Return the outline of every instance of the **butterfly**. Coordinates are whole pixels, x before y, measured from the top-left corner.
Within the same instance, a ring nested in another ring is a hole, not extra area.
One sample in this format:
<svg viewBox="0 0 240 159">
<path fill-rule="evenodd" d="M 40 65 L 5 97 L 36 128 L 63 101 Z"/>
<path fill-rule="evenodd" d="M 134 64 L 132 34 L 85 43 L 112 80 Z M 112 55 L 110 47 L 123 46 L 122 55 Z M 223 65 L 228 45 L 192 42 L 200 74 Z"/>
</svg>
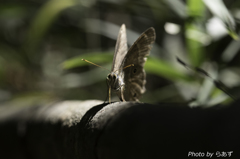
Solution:
<svg viewBox="0 0 240 159">
<path fill-rule="evenodd" d="M 151 27 L 142 33 L 140 36 L 128 50 L 127 41 L 126 29 L 125 24 L 122 24 L 118 36 L 116 44 L 115 49 L 111 72 L 107 76 L 108 91 L 109 99 L 109 103 L 111 103 L 111 90 L 115 91 L 121 101 L 138 101 L 141 96 L 145 91 L 146 78 L 146 74 L 144 68 L 145 63 L 147 59 L 146 56 L 150 55 L 151 46 L 155 41 L 155 28 Z"/>
</svg>

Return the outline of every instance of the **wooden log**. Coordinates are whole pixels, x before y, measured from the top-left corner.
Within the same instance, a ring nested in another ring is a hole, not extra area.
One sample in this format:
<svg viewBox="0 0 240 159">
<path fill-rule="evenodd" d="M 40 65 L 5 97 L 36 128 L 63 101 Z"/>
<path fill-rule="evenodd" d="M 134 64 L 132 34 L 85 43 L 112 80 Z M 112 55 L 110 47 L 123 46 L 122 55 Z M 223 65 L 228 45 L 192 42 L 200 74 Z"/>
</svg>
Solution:
<svg viewBox="0 0 240 159">
<path fill-rule="evenodd" d="M 80 153 L 79 148 L 79 135 L 82 128 L 80 126 L 80 121 L 85 113 L 90 109 L 96 105 L 103 103 L 103 101 L 92 100 L 90 101 L 70 101 L 58 102 L 46 105 L 39 105 L 28 107 L 4 106 L 0 108 L 0 139 L 1 143 L 0 152 L 0 158 L 7 158 L 11 159 L 13 158 L 24 159 L 29 158 L 38 159 L 71 158 L 79 158 Z"/>
<path fill-rule="evenodd" d="M 0 151 L 1 158 L 40 158 L 51 159 L 57 158 L 102 159 L 129 159 L 135 158 L 139 159 L 154 158 L 162 158 L 166 159 L 179 158 L 191 158 L 195 157 L 210 158 L 222 157 L 229 158 L 240 158 L 240 100 L 230 106 L 222 108 L 216 107 L 208 109 L 194 108 L 172 104 L 165 104 L 153 105 L 144 103 L 122 102 L 118 102 L 110 104 L 100 104 L 102 101 L 86 101 L 85 103 L 77 101 L 75 102 L 62 102 L 53 104 L 46 106 L 35 106 L 27 108 L 17 109 L 19 111 L 1 112 L 0 117 L 1 146 Z"/>
</svg>

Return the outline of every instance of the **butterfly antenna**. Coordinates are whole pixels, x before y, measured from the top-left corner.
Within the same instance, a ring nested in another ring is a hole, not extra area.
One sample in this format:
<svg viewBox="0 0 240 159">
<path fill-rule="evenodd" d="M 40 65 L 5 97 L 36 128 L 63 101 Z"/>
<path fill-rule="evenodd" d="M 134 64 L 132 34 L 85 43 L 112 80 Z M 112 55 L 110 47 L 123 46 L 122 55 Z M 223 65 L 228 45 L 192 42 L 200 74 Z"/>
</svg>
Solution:
<svg viewBox="0 0 240 159">
<path fill-rule="evenodd" d="M 115 72 L 120 70 L 124 70 L 124 69 L 135 65 L 133 64 L 129 64 L 131 65 L 128 65 L 118 70 L 114 71 Z"/>
<path fill-rule="evenodd" d="M 134 64 L 130 64 L 130 65 L 124 67 L 123 69 L 133 66 L 134 66 Z"/>
<path fill-rule="evenodd" d="M 196 72 L 205 76 L 211 79 L 216 87 L 224 92 L 230 97 L 234 100 L 236 100 L 236 99 L 233 95 L 229 93 L 228 88 L 220 81 L 216 80 L 210 76 L 207 72 L 200 68 L 196 67 L 194 67 L 190 66 L 181 60 L 177 57 L 177 61 L 185 67 L 195 71 Z"/>
<path fill-rule="evenodd" d="M 110 72 L 110 70 L 108 70 L 108 69 L 96 64 L 89 61 L 85 59 L 83 59 L 81 60 L 89 63 L 98 67 L 100 67 L 104 69 L 109 71 Z"/>
<path fill-rule="evenodd" d="M 114 71 L 114 72 L 125 69 L 129 67 L 134 66 L 134 64 L 129 64 L 131 65 L 128 65 L 121 69 Z"/>
</svg>

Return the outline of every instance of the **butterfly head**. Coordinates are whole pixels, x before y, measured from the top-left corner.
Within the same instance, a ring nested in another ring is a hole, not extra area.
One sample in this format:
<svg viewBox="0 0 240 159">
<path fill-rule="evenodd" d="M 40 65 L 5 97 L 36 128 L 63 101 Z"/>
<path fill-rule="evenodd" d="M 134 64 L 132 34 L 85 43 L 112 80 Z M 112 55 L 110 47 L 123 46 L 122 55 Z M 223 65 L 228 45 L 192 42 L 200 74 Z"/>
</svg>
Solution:
<svg viewBox="0 0 240 159">
<path fill-rule="evenodd" d="M 107 80 L 108 86 L 115 90 L 117 90 L 122 86 L 124 85 L 123 79 L 120 75 L 119 77 L 118 71 L 116 72 L 112 72 L 107 75 Z"/>
</svg>

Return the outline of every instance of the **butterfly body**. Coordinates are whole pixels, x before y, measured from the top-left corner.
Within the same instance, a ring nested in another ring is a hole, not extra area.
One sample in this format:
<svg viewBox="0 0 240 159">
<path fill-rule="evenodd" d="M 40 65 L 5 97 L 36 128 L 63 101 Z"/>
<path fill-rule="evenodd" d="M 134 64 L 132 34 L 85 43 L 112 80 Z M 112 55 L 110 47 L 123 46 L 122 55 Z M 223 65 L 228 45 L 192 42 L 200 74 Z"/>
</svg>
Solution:
<svg viewBox="0 0 240 159">
<path fill-rule="evenodd" d="M 146 58 L 150 53 L 151 45 L 155 40 L 155 32 L 154 28 L 150 28 L 145 31 L 128 50 L 127 43 L 126 28 L 124 24 L 120 28 L 116 45 L 111 72 L 107 77 L 107 81 L 109 89 L 109 102 L 111 102 L 111 90 L 114 90 L 117 94 L 121 101 L 138 101 L 141 95 L 145 92 L 146 76 L 145 72 L 143 68 L 147 58 Z"/>
<path fill-rule="evenodd" d="M 125 100 L 123 96 L 124 95 L 120 93 L 124 91 L 125 82 L 124 84 L 124 73 L 119 71 L 114 71 L 116 72 L 112 72 L 108 74 L 107 78 L 107 82 L 109 89 L 110 93 L 109 91 L 109 96 L 111 95 L 110 91 L 111 92 L 110 88 L 111 89 L 118 94 L 119 97 L 121 101 L 125 101 Z"/>
</svg>

